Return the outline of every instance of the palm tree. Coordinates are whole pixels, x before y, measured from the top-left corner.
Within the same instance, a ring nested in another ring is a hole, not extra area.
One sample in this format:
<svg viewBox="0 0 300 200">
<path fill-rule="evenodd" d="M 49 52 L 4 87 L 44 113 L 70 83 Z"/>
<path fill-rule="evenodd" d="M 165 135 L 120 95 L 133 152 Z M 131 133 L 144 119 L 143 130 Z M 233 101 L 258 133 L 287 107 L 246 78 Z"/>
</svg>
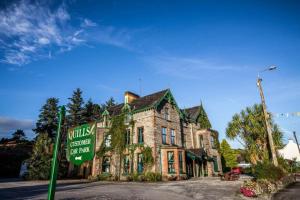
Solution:
<svg viewBox="0 0 300 200">
<path fill-rule="evenodd" d="M 230 140 L 237 139 L 241 139 L 246 150 L 250 161 L 253 164 L 257 164 L 258 161 L 269 160 L 270 156 L 269 146 L 267 136 L 267 130 L 264 118 L 262 106 L 256 104 L 252 107 L 248 107 L 240 112 L 240 114 L 235 114 L 232 119 L 232 121 L 228 123 L 228 126 L 226 130 L 226 135 Z M 273 136 L 275 148 L 280 148 L 282 145 L 282 133 L 279 129 L 277 125 L 273 122 L 271 117 L 270 117 Z"/>
</svg>

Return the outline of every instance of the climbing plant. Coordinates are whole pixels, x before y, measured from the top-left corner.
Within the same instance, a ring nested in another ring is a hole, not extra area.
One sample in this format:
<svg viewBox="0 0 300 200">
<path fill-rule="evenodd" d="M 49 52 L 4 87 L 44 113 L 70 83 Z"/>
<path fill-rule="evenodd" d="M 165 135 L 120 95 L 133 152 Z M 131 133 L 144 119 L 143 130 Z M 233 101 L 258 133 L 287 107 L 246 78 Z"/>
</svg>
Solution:
<svg viewBox="0 0 300 200">
<path fill-rule="evenodd" d="M 205 110 L 202 104 L 202 102 L 199 108 L 199 112 L 198 121 L 200 125 L 201 128 L 204 129 L 210 129 L 212 127 L 207 115 Z"/>
<path fill-rule="evenodd" d="M 146 169 L 152 166 L 154 162 L 154 159 L 152 155 L 152 148 L 148 146 L 147 146 L 143 148 L 141 154 L 142 152 L 143 158 L 144 166 Z"/>
</svg>

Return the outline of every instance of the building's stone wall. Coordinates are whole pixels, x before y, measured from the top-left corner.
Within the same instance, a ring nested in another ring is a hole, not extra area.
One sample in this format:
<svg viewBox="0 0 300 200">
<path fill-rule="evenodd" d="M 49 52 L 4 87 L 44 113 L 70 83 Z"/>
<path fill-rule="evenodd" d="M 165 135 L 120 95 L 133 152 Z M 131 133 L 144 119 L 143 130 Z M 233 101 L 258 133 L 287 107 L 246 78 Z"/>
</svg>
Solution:
<svg viewBox="0 0 300 200">
<path fill-rule="evenodd" d="M 186 173 L 186 157 L 185 150 L 199 148 L 199 135 L 203 135 L 203 139 L 204 147 L 210 157 L 217 156 L 219 171 L 222 171 L 220 155 L 216 149 L 212 149 L 210 142 L 210 137 L 212 133 L 210 130 L 201 130 L 198 124 L 192 123 L 188 123 L 181 121 L 179 113 L 175 106 L 167 101 L 163 102 L 158 109 L 151 109 L 133 114 L 134 125 L 129 127 L 131 135 L 131 144 L 138 144 L 138 128 L 143 126 L 144 142 L 144 146 L 148 146 L 152 148 L 154 160 L 154 164 L 152 168 L 147 171 L 162 173 L 163 176 L 171 176 L 168 173 L 168 166 L 167 151 L 174 151 L 175 166 L 176 176 L 180 176 L 179 171 L 179 165 L 178 152 L 183 151 L 183 173 Z M 105 133 L 107 133 L 109 129 L 105 123 L 99 122 L 97 125 L 96 148 L 96 152 L 98 151 L 104 139 Z M 92 166 L 92 175 L 96 175 L 102 173 L 102 158 L 95 157 L 92 162 L 82 165 Z M 111 152 L 108 152 L 104 155 L 111 157 L 110 170 L 110 174 L 117 174 L 116 170 L 118 167 L 119 161 L 116 155 L 111 154 Z M 140 149 L 136 149 L 134 153 L 133 161 L 130 161 L 131 167 L 135 173 L 137 170 L 137 156 L 141 151 Z M 208 175 L 214 174 L 213 166 L 213 162 L 208 162 L 207 165 Z M 166 144 L 162 144 L 162 127 L 166 127 Z M 171 145 L 171 129 L 175 130 L 175 145 Z M 165 113 L 167 107 L 169 115 L 168 119 L 165 118 Z M 123 172 L 123 165 L 121 168 L 121 175 Z M 128 151 L 123 152 L 130 156 Z"/>
</svg>

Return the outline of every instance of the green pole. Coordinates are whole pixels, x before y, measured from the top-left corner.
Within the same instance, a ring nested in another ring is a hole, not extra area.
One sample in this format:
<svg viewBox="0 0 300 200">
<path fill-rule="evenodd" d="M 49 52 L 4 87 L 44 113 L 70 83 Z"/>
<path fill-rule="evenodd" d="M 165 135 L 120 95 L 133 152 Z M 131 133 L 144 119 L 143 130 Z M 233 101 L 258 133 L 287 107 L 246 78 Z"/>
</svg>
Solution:
<svg viewBox="0 0 300 200">
<path fill-rule="evenodd" d="M 63 119 L 65 115 L 65 107 L 63 106 L 60 107 L 59 116 L 59 120 L 57 132 L 56 138 L 53 155 L 51 169 L 50 181 L 48 191 L 48 200 L 53 200 L 55 195 L 56 183 L 58 167 L 58 161 L 57 159 L 58 149 L 60 145 L 61 130 L 61 126 Z"/>
</svg>

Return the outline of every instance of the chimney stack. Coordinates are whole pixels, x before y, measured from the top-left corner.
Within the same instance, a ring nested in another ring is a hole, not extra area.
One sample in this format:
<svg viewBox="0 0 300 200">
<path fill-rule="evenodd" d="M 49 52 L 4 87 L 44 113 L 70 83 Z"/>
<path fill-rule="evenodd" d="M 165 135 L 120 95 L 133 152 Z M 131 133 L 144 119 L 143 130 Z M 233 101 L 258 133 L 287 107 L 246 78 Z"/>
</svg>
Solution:
<svg viewBox="0 0 300 200">
<path fill-rule="evenodd" d="M 124 95 L 124 102 L 125 104 L 130 103 L 135 100 L 139 98 L 140 98 L 140 96 L 132 92 L 128 91 L 126 91 Z"/>
</svg>

